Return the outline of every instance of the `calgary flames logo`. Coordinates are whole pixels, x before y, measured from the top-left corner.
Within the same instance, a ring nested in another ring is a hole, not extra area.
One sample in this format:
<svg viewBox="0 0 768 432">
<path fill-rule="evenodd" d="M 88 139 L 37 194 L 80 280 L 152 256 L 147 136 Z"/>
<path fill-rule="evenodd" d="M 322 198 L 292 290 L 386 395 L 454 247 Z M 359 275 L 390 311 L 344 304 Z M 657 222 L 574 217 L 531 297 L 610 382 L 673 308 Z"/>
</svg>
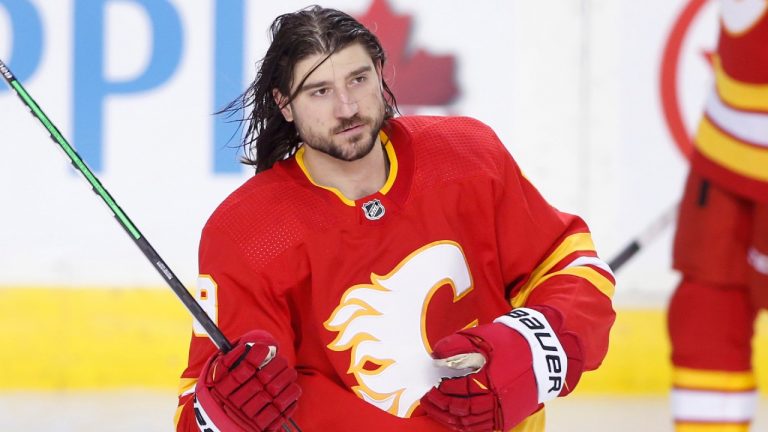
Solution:
<svg viewBox="0 0 768 432">
<path fill-rule="evenodd" d="M 449 284 L 453 290 L 453 301 L 456 302 L 472 290 L 472 280 L 463 252 L 457 243 L 446 241 L 430 244 L 412 253 L 398 264 L 395 269 L 385 276 L 371 275 L 371 284 L 355 285 L 346 291 L 339 304 L 324 324 L 327 329 L 339 334 L 327 347 L 335 351 L 351 350 L 349 372 L 355 375 L 358 385 L 352 388 L 359 397 L 383 410 L 400 417 L 409 417 L 425 393 L 440 381 L 440 375 L 430 356 L 431 349 L 426 334 L 425 312 L 434 293 L 442 286 Z"/>
</svg>

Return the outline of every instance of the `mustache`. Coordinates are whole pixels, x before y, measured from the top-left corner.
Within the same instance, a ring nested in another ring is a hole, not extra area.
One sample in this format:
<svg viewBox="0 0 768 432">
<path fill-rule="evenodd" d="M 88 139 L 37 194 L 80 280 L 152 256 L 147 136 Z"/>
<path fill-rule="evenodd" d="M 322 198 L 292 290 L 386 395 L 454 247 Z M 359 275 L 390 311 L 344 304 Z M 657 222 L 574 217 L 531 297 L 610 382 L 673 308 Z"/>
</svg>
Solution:
<svg viewBox="0 0 768 432">
<path fill-rule="evenodd" d="M 356 114 L 352 118 L 342 120 L 332 131 L 333 134 L 337 134 L 353 127 L 371 123 L 370 119 L 366 117 L 362 117 Z"/>
</svg>

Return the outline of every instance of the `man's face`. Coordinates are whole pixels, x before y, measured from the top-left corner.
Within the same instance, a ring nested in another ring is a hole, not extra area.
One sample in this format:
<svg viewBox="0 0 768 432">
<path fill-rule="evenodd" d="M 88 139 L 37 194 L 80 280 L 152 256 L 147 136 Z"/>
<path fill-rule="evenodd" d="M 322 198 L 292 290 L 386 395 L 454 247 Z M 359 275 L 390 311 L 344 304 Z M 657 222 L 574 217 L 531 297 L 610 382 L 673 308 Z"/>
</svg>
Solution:
<svg viewBox="0 0 768 432">
<path fill-rule="evenodd" d="M 385 108 L 379 66 L 375 65 L 367 52 L 360 44 L 355 43 L 333 54 L 308 76 L 292 101 L 282 111 L 287 121 L 294 121 L 304 145 L 340 160 L 353 161 L 362 158 L 370 152 L 376 142 L 384 117 Z M 312 69 L 325 58 L 327 54 L 315 54 L 298 62 L 294 70 L 292 85 L 297 86 Z M 275 93 L 280 106 L 282 95 Z"/>
</svg>

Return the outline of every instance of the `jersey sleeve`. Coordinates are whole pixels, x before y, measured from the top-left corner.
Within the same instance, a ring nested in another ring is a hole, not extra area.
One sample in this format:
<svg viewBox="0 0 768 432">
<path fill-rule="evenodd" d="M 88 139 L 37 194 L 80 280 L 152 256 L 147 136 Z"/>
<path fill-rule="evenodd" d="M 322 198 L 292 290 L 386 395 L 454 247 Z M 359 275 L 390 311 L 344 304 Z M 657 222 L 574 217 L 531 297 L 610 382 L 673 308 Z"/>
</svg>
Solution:
<svg viewBox="0 0 768 432">
<path fill-rule="evenodd" d="M 267 273 L 260 271 L 245 261 L 242 249 L 224 229 L 209 224 L 203 231 L 199 252 L 199 266 L 200 280 L 205 282 L 199 284 L 197 297 L 216 324 L 231 342 L 253 329 L 267 330 L 278 342 L 278 350 L 291 366 L 295 366 L 294 333 L 291 323 L 289 302 L 276 285 L 282 282 L 267 277 Z M 206 334 L 197 332 L 197 326 L 191 337 L 187 367 L 182 374 L 179 392 L 179 404 L 175 418 L 177 431 L 198 431 L 192 406 L 195 385 L 204 363 L 218 350 Z"/>
<path fill-rule="evenodd" d="M 548 318 L 553 314 L 557 316 L 560 336 L 576 339 L 568 346 L 581 353 L 566 353 L 579 357 L 583 363 L 582 370 L 593 370 L 599 366 L 607 352 L 609 332 L 615 318 L 612 302 L 615 280 L 609 266 L 598 257 L 588 227 L 579 217 L 561 212 L 550 205 L 524 175 L 510 155 L 504 149 L 502 175 L 504 180 L 496 192 L 497 229 L 504 276 L 507 284 L 511 306 L 516 307 L 530 307 L 548 310 Z M 582 372 L 577 370 L 576 381 Z"/>
</svg>

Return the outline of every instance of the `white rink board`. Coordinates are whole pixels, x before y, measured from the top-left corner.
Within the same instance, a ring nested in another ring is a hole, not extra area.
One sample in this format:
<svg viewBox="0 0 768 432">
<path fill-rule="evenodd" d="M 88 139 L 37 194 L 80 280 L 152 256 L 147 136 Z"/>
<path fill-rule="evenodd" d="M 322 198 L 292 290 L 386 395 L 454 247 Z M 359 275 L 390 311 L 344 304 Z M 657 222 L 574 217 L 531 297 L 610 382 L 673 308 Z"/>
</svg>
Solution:
<svg viewBox="0 0 768 432">
<path fill-rule="evenodd" d="M 618 1 L 614 0 L 489 1 L 485 2 L 388 0 L 394 14 L 411 17 L 410 50 L 423 49 L 434 55 L 453 55 L 458 96 L 448 105 L 405 107 L 408 112 L 470 114 L 494 127 L 531 179 L 557 207 L 583 215 L 592 228 L 598 249 L 605 258 L 611 258 L 625 243 L 679 197 L 687 165 L 671 139 L 659 103 L 660 61 L 670 28 L 687 0 Z M 97 76 L 100 87 L 85 82 L 82 92 L 75 92 L 75 70 L 85 70 L 83 53 L 92 43 L 83 38 L 84 29 L 92 31 L 73 0 L 0 1 L 0 57 L 11 66 L 35 63 L 22 82 L 67 137 L 87 135 L 101 118 L 102 131 L 99 178 L 185 284 L 196 278 L 196 252 L 200 229 L 216 204 L 251 174 L 248 168 L 229 174 L 214 171 L 211 150 L 227 143 L 214 142 L 212 116 L 216 82 L 231 79 L 216 72 L 216 6 L 241 2 L 163 0 L 148 9 L 139 1 L 90 2 L 105 5 L 103 62 Z M 0 286 L 162 286 L 161 279 L 61 155 L 15 95 L 4 89 L 0 94 L 0 179 L 3 208 L 0 230 Z M 617 302 L 627 304 L 663 300 L 677 279 L 669 269 L 670 231 L 619 274 Z M 715 22 L 712 5 L 705 8 L 689 33 L 680 73 L 686 77 L 680 91 L 688 126 L 693 129 L 709 75 L 696 59 L 702 49 L 714 47 Z M 266 50 L 266 29 L 275 16 L 307 5 L 298 1 L 266 2 L 243 1 L 244 13 L 242 87 L 253 77 L 253 64 Z M 121 92 L 111 84 L 137 81 L 153 64 L 153 18 L 179 24 L 178 59 L 166 78 L 148 88 Z M 323 3 L 360 16 L 370 8 L 370 0 L 336 0 Z M 102 90 L 99 109 L 76 125 L 75 112 L 85 112 L 87 95 L 95 88 Z M 34 25 L 20 28 L 21 15 L 25 24 L 38 19 L 40 43 L 35 45 Z"/>
</svg>

